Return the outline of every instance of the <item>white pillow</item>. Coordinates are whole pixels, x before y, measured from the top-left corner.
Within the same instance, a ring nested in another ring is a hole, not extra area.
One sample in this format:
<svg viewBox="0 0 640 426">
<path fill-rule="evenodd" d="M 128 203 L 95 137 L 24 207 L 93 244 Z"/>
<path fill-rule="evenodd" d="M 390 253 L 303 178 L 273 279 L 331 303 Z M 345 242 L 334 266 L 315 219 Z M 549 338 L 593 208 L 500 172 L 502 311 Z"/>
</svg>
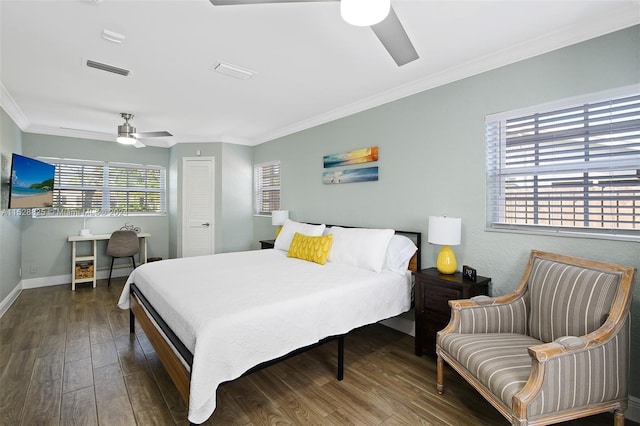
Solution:
<svg viewBox="0 0 640 426">
<path fill-rule="evenodd" d="M 395 235 L 390 239 L 383 266 L 383 270 L 388 270 L 402 274 L 404 274 L 408 269 L 409 263 L 417 249 L 416 245 L 408 237 L 401 235 Z"/>
<path fill-rule="evenodd" d="M 394 230 L 390 229 L 345 228 L 336 227 L 332 227 L 329 233 L 333 234 L 333 241 L 328 260 L 330 262 L 347 264 L 360 268 L 371 270 L 377 272 L 381 272 L 390 239 L 394 234 Z"/>
<path fill-rule="evenodd" d="M 296 232 L 309 236 L 321 236 L 325 228 L 325 224 L 319 225 L 312 225 L 293 221 L 288 219 L 283 226 L 275 241 L 274 248 L 288 252 L 292 240 Z"/>
</svg>

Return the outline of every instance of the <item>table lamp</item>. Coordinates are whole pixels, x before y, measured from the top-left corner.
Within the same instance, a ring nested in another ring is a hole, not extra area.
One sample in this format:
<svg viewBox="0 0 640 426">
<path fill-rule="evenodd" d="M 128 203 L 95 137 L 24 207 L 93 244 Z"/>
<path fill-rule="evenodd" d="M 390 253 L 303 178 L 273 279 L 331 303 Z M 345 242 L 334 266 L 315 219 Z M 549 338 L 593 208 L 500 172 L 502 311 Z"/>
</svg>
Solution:
<svg viewBox="0 0 640 426">
<path fill-rule="evenodd" d="M 280 232 L 282 228 L 282 226 L 289 218 L 289 211 L 287 210 L 276 210 L 272 211 L 272 225 L 278 227 L 275 234 L 275 238 L 278 238 L 277 237 Z"/>
<path fill-rule="evenodd" d="M 459 245 L 461 242 L 461 218 L 429 216 L 428 229 L 428 242 L 432 244 L 443 245 L 438 255 L 436 265 L 438 271 L 442 274 L 451 274 L 456 273 L 457 265 L 454 253 L 449 245 Z"/>
</svg>

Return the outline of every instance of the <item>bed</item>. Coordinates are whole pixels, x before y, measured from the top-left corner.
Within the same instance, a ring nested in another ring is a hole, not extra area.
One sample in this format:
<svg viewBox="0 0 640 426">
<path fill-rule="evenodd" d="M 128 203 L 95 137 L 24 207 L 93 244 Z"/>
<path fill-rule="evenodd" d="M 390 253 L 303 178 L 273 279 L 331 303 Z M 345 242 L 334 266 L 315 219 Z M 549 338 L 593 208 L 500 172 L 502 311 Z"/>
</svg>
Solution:
<svg viewBox="0 0 640 426">
<path fill-rule="evenodd" d="M 412 280 L 411 271 L 419 268 L 420 233 L 358 228 L 329 227 L 288 221 L 276 239 L 275 248 L 168 260 L 140 265 L 128 278 L 118 303 L 120 309 L 130 309 L 132 333 L 136 319 L 154 347 L 164 366 L 189 408 L 188 421 L 197 424 L 206 421 L 216 408 L 216 390 L 220 384 L 237 378 L 259 366 L 331 338 L 338 338 L 338 380 L 342 379 L 344 335 L 353 329 L 401 314 L 411 308 Z M 325 245 L 324 262 L 317 262 L 320 241 Z"/>
</svg>

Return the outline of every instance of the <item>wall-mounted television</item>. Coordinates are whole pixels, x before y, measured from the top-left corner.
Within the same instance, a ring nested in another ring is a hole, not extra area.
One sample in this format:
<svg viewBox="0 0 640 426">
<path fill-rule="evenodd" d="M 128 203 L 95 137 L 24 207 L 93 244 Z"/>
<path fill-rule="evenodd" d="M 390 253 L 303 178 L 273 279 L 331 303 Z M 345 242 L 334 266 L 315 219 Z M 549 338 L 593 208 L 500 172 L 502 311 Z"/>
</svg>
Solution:
<svg viewBox="0 0 640 426">
<path fill-rule="evenodd" d="M 43 208 L 52 207 L 53 203 L 53 197 L 55 166 L 45 162 L 13 153 L 12 157 L 11 176 L 8 209 L 27 208 Z"/>
</svg>

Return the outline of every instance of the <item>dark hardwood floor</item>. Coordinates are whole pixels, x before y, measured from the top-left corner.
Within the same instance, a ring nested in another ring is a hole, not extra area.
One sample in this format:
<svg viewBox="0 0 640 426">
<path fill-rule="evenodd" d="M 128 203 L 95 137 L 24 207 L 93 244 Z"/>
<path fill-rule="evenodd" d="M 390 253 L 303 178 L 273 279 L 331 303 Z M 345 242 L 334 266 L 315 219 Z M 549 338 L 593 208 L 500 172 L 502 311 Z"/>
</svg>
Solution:
<svg viewBox="0 0 640 426">
<path fill-rule="evenodd" d="M 99 281 L 97 289 L 80 286 L 73 293 L 68 285 L 24 290 L 0 321 L 0 425 L 187 425 L 187 410 L 145 336 L 139 331 L 134 335 L 129 334 L 128 313 L 119 310 L 115 304 L 123 286 L 123 279 L 117 279 L 107 289 L 105 281 Z M 371 325 L 352 332 L 346 338 L 346 365 L 344 382 L 335 380 L 336 344 L 331 342 L 221 386 L 218 391 L 217 409 L 206 425 L 285 425 L 289 424 L 352 425 L 508 425 L 507 421 L 450 369 L 445 375 L 446 393 L 440 397 L 435 391 L 435 360 L 413 355 L 413 338 L 381 325 Z M 605 414 L 565 424 L 572 425 L 613 425 L 612 414 Z"/>
</svg>

